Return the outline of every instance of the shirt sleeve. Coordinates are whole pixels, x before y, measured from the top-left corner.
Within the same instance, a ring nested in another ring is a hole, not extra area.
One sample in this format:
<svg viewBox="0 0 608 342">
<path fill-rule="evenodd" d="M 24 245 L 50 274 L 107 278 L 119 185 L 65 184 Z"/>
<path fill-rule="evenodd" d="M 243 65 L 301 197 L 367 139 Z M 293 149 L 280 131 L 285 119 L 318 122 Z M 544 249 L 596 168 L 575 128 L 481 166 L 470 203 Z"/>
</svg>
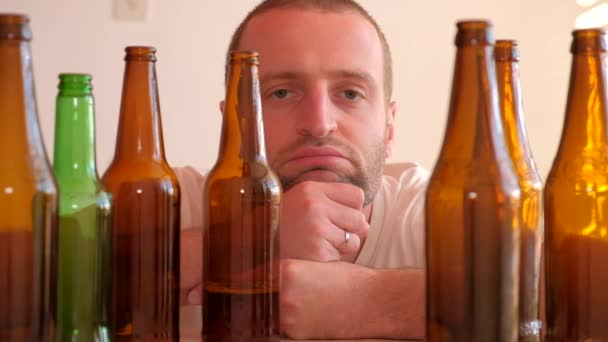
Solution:
<svg viewBox="0 0 608 342">
<path fill-rule="evenodd" d="M 189 166 L 173 168 L 179 182 L 181 191 L 180 226 L 182 230 L 191 229 L 202 229 L 203 221 L 203 194 L 205 179 L 202 171 Z"/>
</svg>

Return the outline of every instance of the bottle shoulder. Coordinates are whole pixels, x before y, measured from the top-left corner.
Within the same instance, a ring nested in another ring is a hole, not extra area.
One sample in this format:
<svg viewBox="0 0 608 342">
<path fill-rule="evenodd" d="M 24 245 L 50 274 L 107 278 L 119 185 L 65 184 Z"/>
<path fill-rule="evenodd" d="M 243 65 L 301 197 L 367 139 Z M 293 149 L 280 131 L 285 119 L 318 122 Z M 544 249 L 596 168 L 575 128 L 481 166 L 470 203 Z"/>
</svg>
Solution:
<svg viewBox="0 0 608 342">
<path fill-rule="evenodd" d="M 113 183 L 132 182 L 142 180 L 156 180 L 164 182 L 170 180 L 177 184 L 177 178 L 175 173 L 171 167 L 164 161 L 144 160 L 135 160 L 133 161 L 129 161 L 113 162 L 104 173 L 102 177 L 102 181 L 104 185 L 108 186 L 108 183 Z"/>
</svg>

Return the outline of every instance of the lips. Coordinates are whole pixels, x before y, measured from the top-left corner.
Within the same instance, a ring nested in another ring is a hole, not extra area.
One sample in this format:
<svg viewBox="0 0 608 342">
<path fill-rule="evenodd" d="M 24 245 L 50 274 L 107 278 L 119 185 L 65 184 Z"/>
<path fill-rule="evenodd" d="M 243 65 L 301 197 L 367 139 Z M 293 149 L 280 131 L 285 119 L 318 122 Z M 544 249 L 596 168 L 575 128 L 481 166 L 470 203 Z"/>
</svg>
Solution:
<svg viewBox="0 0 608 342">
<path fill-rule="evenodd" d="M 307 147 L 309 148 L 304 148 L 297 151 L 290 160 L 293 160 L 307 158 L 330 157 L 344 158 L 344 155 L 337 150 L 333 148 L 329 147 L 325 147 L 313 148 Z"/>
<path fill-rule="evenodd" d="M 338 164 L 348 162 L 347 158 L 339 151 L 333 148 L 328 147 L 312 148 L 309 147 L 298 150 L 285 164 L 298 169 L 327 168 L 332 168 Z"/>
</svg>

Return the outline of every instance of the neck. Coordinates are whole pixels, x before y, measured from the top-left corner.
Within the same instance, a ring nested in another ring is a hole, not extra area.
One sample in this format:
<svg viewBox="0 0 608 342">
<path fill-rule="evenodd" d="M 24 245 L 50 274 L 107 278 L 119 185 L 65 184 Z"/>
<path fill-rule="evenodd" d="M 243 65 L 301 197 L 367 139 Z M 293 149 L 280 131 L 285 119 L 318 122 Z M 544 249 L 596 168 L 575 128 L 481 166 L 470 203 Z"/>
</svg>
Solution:
<svg viewBox="0 0 608 342">
<path fill-rule="evenodd" d="M 55 141 L 54 158 L 54 169 L 60 182 L 62 178 L 86 178 L 97 179 L 95 156 L 94 120 L 93 107 L 93 97 L 89 94 L 80 94 L 77 96 L 71 96 L 60 93 L 57 99 L 57 107 Z"/>
<path fill-rule="evenodd" d="M 153 61 L 136 59 L 127 61 L 124 79 L 120 118 L 115 155 L 115 160 L 145 160 L 164 161 L 164 154 L 162 133 L 156 76 Z"/>
</svg>

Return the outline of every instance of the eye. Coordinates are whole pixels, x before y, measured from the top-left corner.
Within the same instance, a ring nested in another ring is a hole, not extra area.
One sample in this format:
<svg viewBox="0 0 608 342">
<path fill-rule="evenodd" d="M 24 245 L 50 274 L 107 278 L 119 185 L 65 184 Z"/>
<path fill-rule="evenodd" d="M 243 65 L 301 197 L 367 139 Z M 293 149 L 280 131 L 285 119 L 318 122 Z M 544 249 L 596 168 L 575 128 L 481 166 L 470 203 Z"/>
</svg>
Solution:
<svg viewBox="0 0 608 342">
<path fill-rule="evenodd" d="M 350 89 L 346 90 L 344 92 L 345 99 L 346 98 L 350 100 L 354 100 L 361 96 L 360 95 L 357 91 Z"/>
<path fill-rule="evenodd" d="M 278 99 L 282 99 L 287 97 L 289 93 L 289 91 L 285 89 L 280 89 L 273 91 L 272 96 L 273 96 Z"/>
</svg>

